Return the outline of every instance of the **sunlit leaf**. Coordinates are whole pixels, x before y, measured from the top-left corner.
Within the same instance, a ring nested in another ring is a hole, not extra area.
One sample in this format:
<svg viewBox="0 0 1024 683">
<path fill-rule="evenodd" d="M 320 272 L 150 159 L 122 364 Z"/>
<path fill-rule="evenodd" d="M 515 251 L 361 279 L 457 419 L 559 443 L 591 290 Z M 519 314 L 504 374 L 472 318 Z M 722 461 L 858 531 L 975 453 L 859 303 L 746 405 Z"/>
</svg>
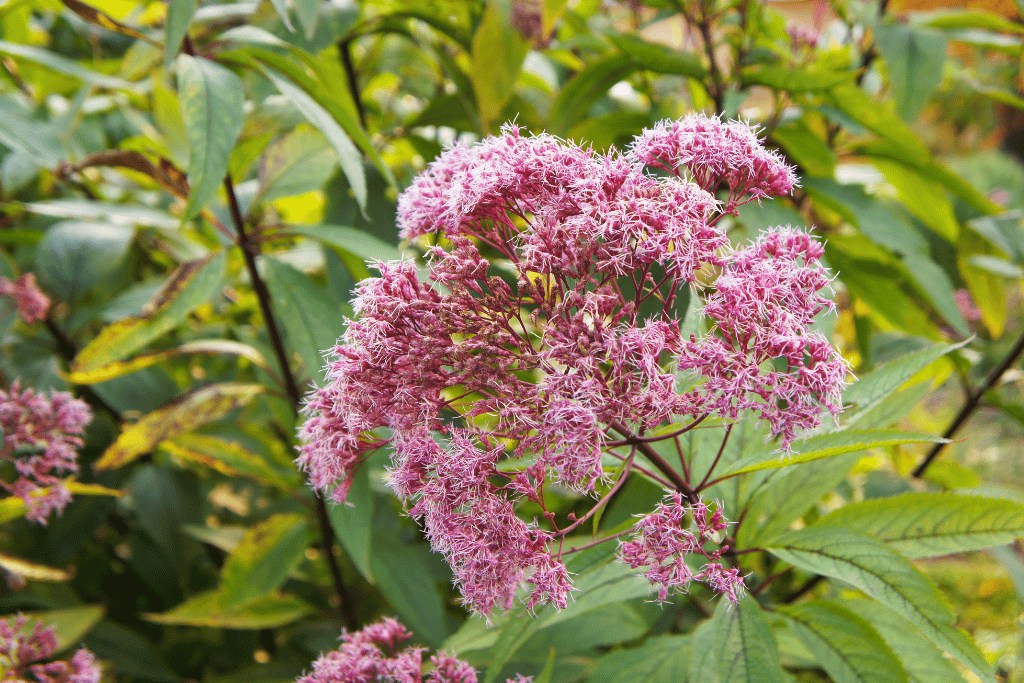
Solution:
<svg viewBox="0 0 1024 683">
<path fill-rule="evenodd" d="M 313 608 L 299 598 L 285 594 L 272 594 L 229 610 L 221 604 L 221 595 L 216 591 L 208 591 L 193 596 L 185 602 L 166 612 L 155 614 L 142 614 L 143 618 L 156 623 L 164 624 L 247 630 L 255 630 L 279 627 L 299 620 L 313 612 Z"/>
<path fill-rule="evenodd" d="M 270 593 L 282 585 L 291 570 L 302 558 L 307 545 L 307 531 L 305 519 L 299 514 L 278 514 L 270 517 L 248 530 L 221 569 L 221 580 L 219 589 L 222 608 L 229 610 Z"/>
<path fill-rule="evenodd" d="M 0 553 L 0 567 L 10 573 L 24 577 L 31 580 L 51 582 L 62 582 L 70 580 L 73 576 L 73 572 L 54 568 L 5 553 Z"/>
</svg>

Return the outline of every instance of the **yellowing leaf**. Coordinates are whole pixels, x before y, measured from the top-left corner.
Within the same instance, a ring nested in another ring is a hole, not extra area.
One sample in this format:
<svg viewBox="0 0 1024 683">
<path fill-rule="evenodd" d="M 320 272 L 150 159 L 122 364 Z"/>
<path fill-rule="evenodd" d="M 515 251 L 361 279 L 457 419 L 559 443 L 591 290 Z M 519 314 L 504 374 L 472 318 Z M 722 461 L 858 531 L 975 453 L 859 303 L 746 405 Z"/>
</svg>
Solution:
<svg viewBox="0 0 1024 683">
<path fill-rule="evenodd" d="M 50 567 L 0 552 L 0 567 L 12 573 L 34 580 L 40 581 L 61 582 L 70 580 L 74 576 L 71 572 Z"/>
<path fill-rule="evenodd" d="M 144 618 L 150 621 L 163 624 L 198 626 L 233 629 L 254 630 L 278 627 L 299 620 L 313 611 L 312 607 L 294 596 L 276 593 L 235 608 L 227 609 L 222 606 L 221 595 L 218 591 L 207 591 L 194 596 L 185 602 L 166 612 L 158 614 L 142 614 Z"/>
<path fill-rule="evenodd" d="M 229 476 L 242 476 L 263 483 L 271 484 L 289 491 L 297 489 L 300 485 L 300 478 L 297 471 L 290 476 L 283 474 L 263 460 L 260 456 L 247 450 L 238 444 L 217 437 L 195 434 L 183 434 L 162 444 L 161 448 L 180 460 L 198 464 Z"/>
<path fill-rule="evenodd" d="M 306 524 L 302 516 L 297 514 L 276 514 L 247 531 L 222 568 L 220 589 L 222 604 L 227 608 L 233 608 L 264 596 L 278 588 L 286 579 L 290 570 L 300 561 L 307 546 L 307 533 Z"/>
<path fill-rule="evenodd" d="M 137 422 L 126 427 L 118 438 L 94 465 L 97 470 L 109 469 L 121 466 L 150 451 L 161 442 L 223 417 L 232 410 L 246 404 L 264 390 L 260 385 L 224 383 L 203 388 L 146 415 Z"/>
<path fill-rule="evenodd" d="M 206 339 L 185 343 L 177 348 L 141 354 L 129 360 L 119 361 L 91 369 L 70 372 L 67 380 L 76 384 L 90 384 L 104 381 L 146 368 L 178 356 L 192 354 L 203 354 L 210 355 L 227 354 L 236 355 L 247 359 L 263 369 L 269 369 L 265 358 L 258 350 L 246 344 L 230 340 Z"/>
</svg>

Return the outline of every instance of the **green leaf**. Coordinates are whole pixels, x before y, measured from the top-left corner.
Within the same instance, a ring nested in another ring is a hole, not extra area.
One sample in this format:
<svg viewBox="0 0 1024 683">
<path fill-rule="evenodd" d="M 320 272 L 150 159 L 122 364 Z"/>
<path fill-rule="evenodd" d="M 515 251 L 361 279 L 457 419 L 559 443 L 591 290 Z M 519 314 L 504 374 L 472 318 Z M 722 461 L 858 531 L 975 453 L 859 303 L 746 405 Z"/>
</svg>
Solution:
<svg viewBox="0 0 1024 683">
<path fill-rule="evenodd" d="M 190 153 L 188 169 L 188 176 L 191 187 L 187 204 L 181 222 L 187 222 L 200 213 L 217 193 L 226 176 L 232 151 L 243 126 L 244 117 L 243 108 L 244 96 L 240 80 L 232 72 L 207 59 L 179 55 L 177 63 L 178 85 L 181 112 L 188 136 Z"/>
<path fill-rule="evenodd" d="M 826 100 L 833 106 L 867 129 L 884 138 L 910 156 L 923 160 L 930 160 L 932 155 L 909 127 L 889 109 L 881 105 L 858 87 L 852 84 L 838 86 L 825 93 Z"/>
<path fill-rule="evenodd" d="M 953 284 L 945 270 L 929 257 L 921 254 L 914 254 L 904 257 L 903 262 L 907 269 L 913 276 L 916 284 L 927 296 L 936 309 L 951 327 L 964 337 L 970 337 L 972 332 L 970 327 L 964 318 L 957 303 Z"/>
<path fill-rule="evenodd" d="M 361 209 L 365 210 L 367 198 L 367 190 L 365 172 L 359 152 L 348 135 L 331 114 L 301 88 L 271 69 L 261 66 L 261 71 L 292 104 L 307 121 L 323 133 L 335 150 L 343 172 L 351 187 L 357 203 Z"/>
<path fill-rule="evenodd" d="M 919 14 L 915 16 L 915 20 L 925 26 L 938 29 L 963 29 L 976 28 L 999 32 L 1024 33 L 1024 24 L 1017 23 L 995 13 L 973 9 L 948 9 Z"/>
<path fill-rule="evenodd" d="M 43 201 L 22 203 L 21 207 L 30 213 L 53 217 L 98 222 L 120 226 L 141 227 L 155 227 L 167 229 L 176 229 L 179 224 L 178 219 L 164 211 L 140 204 L 118 204 L 82 199 L 53 199 Z"/>
<path fill-rule="evenodd" d="M 164 69 L 169 71 L 172 63 L 178 54 L 182 42 L 187 33 L 188 27 L 192 20 L 197 4 L 197 0 L 169 0 L 168 5 L 167 16 L 165 24 Z"/>
<path fill-rule="evenodd" d="M 345 327 L 345 319 L 337 300 L 300 271 L 276 259 L 268 257 L 262 261 L 271 295 L 275 314 L 280 318 L 292 347 L 296 350 L 315 383 L 320 384 L 325 363 L 323 353 L 334 346 Z"/>
<path fill-rule="evenodd" d="M 884 429 L 880 430 L 848 430 L 814 436 L 793 444 L 793 451 L 790 455 L 775 449 L 764 449 L 736 461 L 720 476 L 725 477 L 766 469 L 774 469 L 850 453 L 861 452 L 872 448 L 892 446 L 910 443 L 941 443 L 947 440 L 932 435 Z"/>
<path fill-rule="evenodd" d="M 807 123 L 805 119 L 801 118 L 776 127 L 770 132 L 770 137 L 782 146 L 787 156 L 797 162 L 809 176 L 820 176 L 829 177 L 833 175 L 837 160 L 836 152 L 817 136 Z"/>
<path fill-rule="evenodd" d="M 879 23 L 875 27 L 876 42 L 884 59 L 894 91 L 897 113 L 907 122 L 913 121 L 941 80 L 946 56 L 946 39 L 939 31 L 902 24 Z"/>
<path fill-rule="evenodd" d="M 92 286 L 115 272 L 124 260 L 134 239 L 135 232 L 132 228 L 111 224 L 68 221 L 56 223 L 48 229 L 39 244 L 37 254 L 37 271 L 64 302 L 73 303 L 83 296 Z"/>
<path fill-rule="evenodd" d="M 313 608 L 299 598 L 284 594 L 272 594 L 232 609 L 225 608 L 221 603 L 221 594 L 213 590 L 197 594 L 171 610 L 159 614 L 145 613 L 141 616 L 148 621 L 163 624 L 246 630 L 256 630 L 280 627 L 299 620 L 313 612 Z"/>
<path fill-rule="evenodd" d="M 987 548 L 1010 543 L 1024 534 L 1024 504 L 1015 501 L 941 493 L 910 493 L 890 498 L 869 500 L 848 505 L 833 512 L 819 521 L 815 526 L 842 527 L 869 534 L 885 542 L 893 549 L 910 558 L 931 557 Z"/>
<path fill-rule="evenodd" d="M 940 357 L 964 347 L 970 340 L 948 345 L 938 344 L 904 355 L 889 362 L 864 376 L 846 390 L 843 397 L 844 403 L 855 405 L 858 411 L 844 420 L 847 426 L 855 424 L 859 416 L 863 415 Z"/>
<path fill-rule="evenodd" d="M 336 155 L 325 145 L 323 135 L 313 130 L 301 128 L 291 131 L 267 147 L 263 155 L 259 170 L 259 190 L 254 203 L 303 194 L 323 187 L 330 178 L 336 166 Z"/>
<path fill-rule="evenodd" d="M 695 54 L 674 49 L 665 45 L 648 42 L 629 34 L 614 34 L 608 36 L 612 43 L 624 53 L 639 67 L 655 73 L 686 76 L 698 79 L 703 79 L 707 77 L 707 70 Z"/>
<path fill-rule="evenodd" d="M 286 232 L 311 237 L 360 259 L 368 262 L 399 260 L 403 258 L 402 252 L 396 247 L 376 237 L 367 231 L 347 226 L 327 225 L 290 225 L 285 228 Z"/>
<path fill-rule="evenodd" d="M 448 634 L 444 609 L 441 598 L 431 572 L 421 553 L 429 549 L 420 545 L 419 552 L 388 534 L 374 534 L 370 564 L 370 570 L 380 590 L 401 616 L 404 623 L 421 639 L 432 647 L 440 647 Z"/>
<path fill-rule="evenodd" d="M 802 569 L 842 581 L 860 590 L 909 620 L 933 643 L 949 652 L 988 683 L 996 683 L 991 668 L 975 644 L 962 632 L 952 626 L 954 616 L 933 584 L 905 558 L 880 541 L 862 533 L 840 528 L 810 527 L 777 537 L 767 545 L 767 550 L 780 559 Z"/>
<path fill-rule="evenodd" d="M 62 570 L 4 553 L 0 553 L 0 567 L 12 574 L 36 581 L 61 582 L 70 580 L 73 576 L 73 572 Z"/>
<path fill-rule="evenodd" d="M 757 490 L 750 500 L 747 513 L 737 534 L 737 547 L 744 548 L 755 546 L 786 531 L 793 522 L 801 517 L 823 496 L 834 489 L 848 474 L 860 457 L 854 453 L 829 459 L 811 462 L 799 467 L 777 472 L 775 478 Z"/>
<path fill-rule="evenodd" d="M 189 312 L 201 304 L 209 301 L 220 289 L 226 260 L 225 251 L 219 251 L 205 258 L 183 264 L 172 274 L 148 304 L 144 314 L 115 322 L 102 329 L 92 341 L 79 351 L 72 364 L 72 373 L 86 373 L 98 370 L 131 354 L 172 329 L 185 319 Z"/>
<path fill-rule="evenodd" d="M 734 683 L 785 683 L 779 658 L 778 645 L 764 612 L 755 599 L 745 595 L 736 606 L 724 599 L 720 600 L 712 621 L 714 632 L 714 666 L 718 681 Z"/>
<path fill-rule="evenodd" d="M 106 609 L 100 605 L 88 605 L 62 609 L 21 613 L 30 619 L 29 627 L 33 621 L 40 621 L 46 626 L 53 626 L 57 641 L 57 648 L 53 654 L 59 654 L 79 644 L 81 640 L 103 617 Z M 8 619 L 16 615 L 7 615 Z"/>
<path fill-rule="evenodd" d="M 896 655 L 879 634 L 868 622 L 842 606 L 828 601 L 818 600 L 798 605 L 780 606 L 776 609 L 785 616 L 795 632 L 835 683 L 909 683 L 907 674 Z"/>
<path fill-rule="evenodd" d="M 373 583 L 374 579 L 371 569 L 372 535 L 376 498 L 371 487 L 369 477 L 369 462 L 365 462 L 356 473 L 352 485 L 347 493 L 345 503 L 328 506 L 331 524 L 352 563 L 367 580 Z"/>
<path fill-rule="evenodd" d="M 273 485 L 286 491 L 293 492 L 301 489 L 301 481 L 298 472 L 283 473 L 270 465 L 261 457 L 236 443 L 213 436 L 191 433 L 184 433 L 160 444 L 161 449 L 168 452 L 175 458 L 186 462 L 198 464 L 229 476 L 241 476 L 261 483 Z"/>
<path fill-rule="evenodd" d="M 179 683 L 182 679 L 173 673 L 160 658 L 149 641 L 134 631 L 108 619 L 100 622 L 88 634 L 84 641 L 84 645 L 113 670 L 122 675 L 130 676 L 157 683 Z"/>
<path fill-rule="evenodd" d="M 613 651 L 601 657 L 588 679 L 595 682 L 604 681 L 630 681 L 634 683 L 678 683 L 685 680 L 689 661 L 690 643 L 690 635 L 662 635 L 649 638 L 640 647 Z"/>
<path fill-rule="evenodd" d="M 889 182 L 897 189 L 900 198 L 906 206 L 938 235 L 950 242 L 955 242 L 960 230 L 951 202 L 947 198 L 942 187 L 900 163 L 876 159 L 873 163 L 886 177 Z"/>
<path fill-rule="evenodd" d="M 247 359 L 258 367 L 268 370 L 269 366 L 264 356 L 255 348 L 246 344 L 224 339 L 203 339 L 189 342 L 168 350 L 145 353 L 126 361 L 116 361 L 91 370 L 73 371 L 68 375 L 68 380 L 76 384 L 89 384 L 101 382 L 140 370 L 185 355 L 199 354 L 214 355 L 232 355 Z"/>
<path fill-rule="evenodd" d="M 788 67 L 756 65 L 743 70 L 741 74 L 743 86 L 759 85 L 778 90 L 792 92 L 819 92 L 824 91 L 846 82 L 852 82 L 855 74 L 849 71 L 836 71 L 817 69 L 792 69 Z"/>
<path fill-rule="evenodd" d="M 477 99 L 478 107 L 485 129 L 489 129 L 491 124 L 501 113 L 512 94 L 526 55 L 529 49 L 529 43 L 512 24 L 512 2 L 508 0 L 488 0 L 481 21 L 473 35 L 469 73 Z"/>
<path fill-rule="evenodd" d="M 58 72 L 96 86 L 110 89 L 137 92 L 139 88 L 134 84 L 117 77 L 105 75 L 82 67 L 78 62 L 67 59 L 43 48 L 0 40 L 0 52 L 29 60 Z"/>
<path fill-rule="evenodd" d="M 301 560 L 307 547 L 307 528 L 303 516 L 296 514 L 276 514 L 248 530 L 239 544 L 225 562 L 221 570 L 220 592 L 222 608 L 232 609 L 252 600 L 267 595 L 281 586 L 294 566 Z"/>
<path fill-rule="evenodd" d="M 312 40 L 315 33 L 319 11 L 319 0 L 296 0 L 294 4 L 295 10 L 300 24 L 304 27 L 307 40 Z"/>
<path fill-rule="evenodd" d="M 97 470 L 110 469 L 124 465 L 149 452 L 163 441 L 190 431 L 198 427 L 220 419 L 236 408 L 245 405 L 264 390 L 260 384 L 222 383 L 204 387 L 146 415 L 133 424 L 127 425 L 115 441 L 94 465 Z"/>
<path fill-rule="evenodd" d="M 636 65 L 629 56 L 622 54 L 616 54 L 601 59 L 589 65 L 569 80 L 561 90 L 552 104 L 549 116 L 549 123 L 553 133 L 563 135 L 579 121 L 585 120 L 591 105 L 602 96 L 615 84 L 637 69 Z"/>
<path fill-rule="evenodd" d="M 911 683 L 952 683 L 965 681 L 956 666 L 943 655 L 942 651 L 917 631 L 911 623 L 893 611 L 875 601 L 863 599 L 843 599 L 840 604 L 868 622 L 881 636 L 902 663 Z"/>
<path fill-rule="evenodd" d="M 717 671 L 717 663 L 716 659 L 718 643 L 717 634 L 719 617 L 717 612 L 711 618 L 700 622 L 691 634 L 690 654 L 686 680 L 690 683 L 722 683 Z"/>
</svg>

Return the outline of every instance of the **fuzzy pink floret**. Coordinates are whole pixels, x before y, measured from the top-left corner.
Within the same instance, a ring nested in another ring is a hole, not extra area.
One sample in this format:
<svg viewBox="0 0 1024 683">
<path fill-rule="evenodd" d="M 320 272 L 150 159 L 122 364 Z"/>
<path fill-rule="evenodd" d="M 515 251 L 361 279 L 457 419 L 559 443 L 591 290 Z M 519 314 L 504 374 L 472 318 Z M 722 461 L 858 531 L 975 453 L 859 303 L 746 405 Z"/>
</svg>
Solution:
<svg viewBox="0 0 1024 683">
<path fill-rule="evenodd" d="M 11 494 L 22 498 L 28 508 L 25 518 L 45 525 L 50 514 L 55 511 L 61 512 L 71 500 L 71 495 L 60 476 L 78 471 L 77 452 L 83 443 L 81 436 L 92 415 L 88 405 L 65 392 L 51 391 L 48 397 L 31 389 L 22 390 L 17 380 L 7 392 L 0 390 L 0 430 L 3 440 L 0 450 L 0 458 L 13 464 L 18 477 L 12 484 L 0 481 L 0 485 Z"/>
<path fill-rule="evenodd" d="M 647 432 L 682 419 L 735 421 L 750 414 L 766 423 L 785 449 L 797 435 L 818 426 L 822 412 L 838 413 L 848 367 L 823 336 L 810 330 L 815 315 L 832 307 L 820 243 L 806 233 L 780 227 L 740 250 L 732 248 L 717 220 L 742 202 L 790 192 L 796 180 L 791 169 L 745 124 L 694 115 L 644 131 L 627 154 L 601 153 L 546 135 L 528 136 L 512 125 L 474 145 L 459 144 L 443 152 L 400 197 L 397 222 L 406 240 L 431 234 L 425 269 L 408 260 L 375 264 L 380 276 L 361 282 L 354 302 L 355 316 L 327 362 L 326 383 L 308 396 L 299 463 L 316 487 L 343 501 L 357 469 L 370 453 L 388 443 L 394 448 L 388 483 L 423 526 L 434 550 L 445 555 L 468 608 L 483 615 L 515 604 L 565 606 L 574 586 L 561 557 L 561 536 L 551 517 L 524 522 L 515 512 L 523 498 L 544 507 L 543 492 L 551 484 L 596 498 L 598 482 L 608 478 L 601 461 L 619 432 Z M 706 334 L 683 339 L 675 301 L 687 287 L 712 329 Z M 715 589 L 734 597 L 735 576 L 712 562 L 701 576 Z M 696 382 L 681 390 L 679 370 L 687 371 Z M 644 166 L 670 172 L 668 177 L 654 177 Z"/>
<path fill-rule="evenodd" d="M 59 648 L 54 627 L 46 627 L 40 622 L 33 622 L 31 630 L 24 629 L 29 617 L 19 616 L 10 620 L 0 620 L 0 659 L 6 663 L 4 670 L 0 672 L 0 681 L 51 683 L 99 683 L 102 671 L 93 654 L 84 648 L 77 651 L 69 661 L 44 662 Z"/>
<path fill-rule="evenodd" d="M 315 661 L 311 672 L 297 679 L 297 683 L 477 683 L 477 671 L 467 663 L 442 651 L 430 656 L 430 670 L 423 674 L 423 655 L 425 648 L 409 647 L 399 650 L 400 644 L 412 637 L 412 633 L 395 619 L 385 618 L 354 633 L 343 633 L 341 646 L 336 650 L 323 654 Z M 524 683 L 529 683 L 533 678 L 519 678 Z"/>
<path fill-rule="evenodd" d="M 14 280 L 0 276 L 0 295 L 13 298 L 19 314 L 26 323 L 33 323 L 45 319 L 50 306 L 50 300 L 37 286 L 34 273 L 27 273 Z"/>
</svg>

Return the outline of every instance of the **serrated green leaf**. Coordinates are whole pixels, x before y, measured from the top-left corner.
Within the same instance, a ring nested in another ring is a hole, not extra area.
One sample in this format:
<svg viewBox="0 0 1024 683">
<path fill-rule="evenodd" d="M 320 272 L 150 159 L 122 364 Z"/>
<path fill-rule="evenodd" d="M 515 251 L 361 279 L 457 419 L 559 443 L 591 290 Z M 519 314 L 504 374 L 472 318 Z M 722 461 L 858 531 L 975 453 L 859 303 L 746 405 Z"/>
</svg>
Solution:
<svg viewBox="0 0 1024 683">
<path fill-rule="evenodd" d="M 588 680 L 596 682 L 603 681 L 630 681 L 634 683 L 678 683 L 685 680 L 689 661 L 690 635 L 662 635 L 649 638 L 640 647 L 613 651 L 604 655 L 599 659 Z"/>
<path fill-rule="evenodd" d="M 946 56 L 946 38 L 938 31 L 901 24 L 880 23 L 875 26 L 876 42 L 884 59 L 894 91 L 897 113 L 907 122 L 913 121 L 941 80 Z"/>
<path fill-rule="evenodd" d="M 715 671 L 719 681 L 734 683 L 785 683 L 779 657 L 777 642 L 763 610 L 754 598 L 745 595 L 736 606 L 724 599 L 720 600 L 712 621 L 715 640 L 714 651 Z"/>
<path fill-rule="evenodd" d="M 240 80 L 229 70 L 207 59 L 179 55 L 177 59 L 178 86 L 181 114 L 188 134 L 189 150 L 188 180 L 191 186 L 188 201 L 182 216 L 182 222 L 187 222 L 200 213 L 216 195 L 227 174 L 231 154 L 242 128 L 244 120 L 243 106 L 244 96 Z"/>
<path fill-rule="evenodd" d="M 863 599 L 843 599 L 840 604 L 868 622 L 878 632 L 902 663 L 911 683 L 963 683 L 964 679 L 954 664 L 944 656 L 941 650 L 918 632 L 911 623 L 893 611 L 875 601 Z"/>
<path fill-rule="evenodd" d="M 908 683 L 909 679 L 899 659 L 875 629 L 866 621 L 842 606 L 828 601 L 818 600 L 798 605 L 780 606 L 776 609 L 787 617 L 794 631 L 835 683 Z"/>
<path fill-rule="evenodd" d="M 840 528 L 810 527 L 782 535 L 769 543 L 766 549 L 780 559 L 802 569 L 842 581 L 860 590 L 909 620 L 931 641 L 954 656 L 988 683 L 996 682 L 990 666 L 975 644 L 962 632 L 952 626 L 954 616 L 935 586 L 905 558 L 878 540 L 862 533 Z"/>
<path fill-rule="evenodd" d="M 644 69 L 656 73 L 686 76 L 698 79 L 703 79 L 707 77 L 707 70 L 695 54 L 678 50 L 662 44 L 648 42 L 630 34 L 614 34 L 608 36 L 612 43 L 633 60 L 635 64 Z"/>
<path fill-rule="evenodd" d="M 296 514 L 276 514 L 248 530 L 222 567 L 219 590 L 222 608 L 229 610 L 255 599 L 265 596 L 278 588 L 283 584 L 292 568 L 301 560 L 307 547 L 307 528 L 303 516 Z"/>
<path fill-rule="evenodd" d="M 216 591 L 207 591 L 195 595 L 176 607 L 166 612 L 155 614 L 142 614 L 143 619 L 162 624 L 245 630 L 256 630 L 279 627 L 299 620 L 315 611 L 312 607 L 298 598 L 287 594 L 273 594 L 253 601 L 232 609 L 225 609 L 221 603 L 221 595 Z"/>
<path fill-rule="evenodd" d="M 254 203 L 303 194 L 323 187 L 336 169 L 336 156 L 325 144 L 324 136 L 313 130 L 299 127 L 269 145 L 263 154 L 259 170 L 259 189 Z"/>
<path fill-rule="evenodd" d="M 864 414 L 940 357 L 965 346 L 970 340 L 948 345 L 937 344 L 902 356 L 891 361 L 860 378 L 858 382 L 849 387 L 843 395 L 844 404 L 854 404 L 858 411 L 843 421 L 848 425 L 856 424 L 858 416 Z"/>
<path fill-rule="evenodd" d="M 359 152 L 345 131 L 332 115 L 302 89 L 272 69 L 261 66 L 261 71 L 273 84 L 293 105 L 305 119 L 325 136 L 337 154 L 342 170 L 352 189 L 353 194 L 360 209 L 365 210 L 367 197 L 367 189 L 365 172 Z"/>
<path fill-rule="evenodd" d="M 905 432 L 894 430 L 844 430 L 844 431 L 818 435 L 793 444 L 792 454 L 785 454 L 776 449 L 764 449 L 736 461 L 720 476 L 727 477 L 754 471 L 779 468 L 849 453 L 861 452 L 873 448 L 899 445 L 910 443 L 938 443 L 947 441 L 942 438 L 926 434 Z"/>
<path fill-rule="evenodd" d="M 338 301 L 300 271 L 276 259 L 267 257 L 262 261 L 274 305 L 275 314 L 280 317 L 291 345 L 299 354 L 314 383 L 320 383 L 325 362 L 323 358 L 324 351 L 332 348 L 344 330 L 345 319 Z"/>
<path fill-rule="evenodd" d="M 869 500 L 851 504 L 833 512 L 817 522 L 815 526 L 840 527 L 862 532 L 878 538 L 903 555 L 912 558 L 931 557 L 987 548 L 1010 543 L 1024 534 L 1024 504 L 1015 501 L 940 493 L 910 493 L 889 498 Z"/>
<path fill-rule="evenodd" d="M 182 321 L 193 308 L 210 300 L 220 287 L 226 260 L 225 252 L 219 251 L 205 258 L 183 264 L 170 276 L 146 307 L 146 312 L 142 315 L 118 321 L 102 329 L 92 341 L 79 351 L 72 363 L 71 369 L 73 373 L 91 373 L 122 359 L 170 330 Z"/>
<path fill-rule="evenodd" d="M 186 35 L 197 5 L 197 0 L 169 0 L 168 5 L 167 16 L 165 24 L 164 59 L 164 70 L 170 70 L 171 64 L 178 54 L 182 41 Z"/>
<path fill-rule="evenodd" d="M 126 426 L 115 441 L 94 465 L 97 470 L 110 469 L 124 465 L 149 452 L 163 441 L 190 431 L 200 426 L 220 419 L 236 408 L 246 404 L 265 390 L 260 384 L 222 383 L 202 388 L 146 415 L 136 422 Z"/>
</svg>

